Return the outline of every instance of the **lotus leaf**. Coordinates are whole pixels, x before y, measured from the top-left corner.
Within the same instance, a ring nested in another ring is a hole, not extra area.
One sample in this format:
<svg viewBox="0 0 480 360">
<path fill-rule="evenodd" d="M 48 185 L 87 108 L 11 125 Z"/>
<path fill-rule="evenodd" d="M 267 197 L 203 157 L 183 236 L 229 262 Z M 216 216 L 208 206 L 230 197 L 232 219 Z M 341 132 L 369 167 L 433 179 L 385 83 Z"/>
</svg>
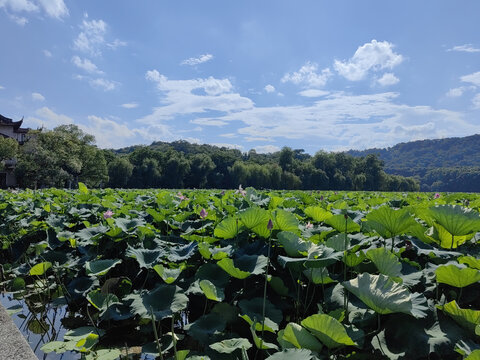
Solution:
<svg viewBox="0 0 480 360">
<path fill-rule="evenodd" d="M 48 262 L 43 262 L 35 265 L 30 269 L 29 274 L 32 275 L 40 276 L 44 274 L 45 274 L 46 271 L 52 267 L 52 263 L 47 261 Z"/>
<path fill-rule="evenodd" d="M 217 262 L 217 265 L 233 277 L 240 279 L 243 279 L 253 274 L 259 275 L 263 273 L 268 261 L 267 257 L 260 255 L 259 256 L 253 255 L 244 255 L 234 260 L 229 258 L 225 258 Z"/>
<path fill-rule="evenodd" d="M 110 306 L 121 304 L 117 296 L 113 294 L 103 293 L 99 290 L 95 290 L 88 293 L 87 298 L 88 301 L 103 314 Z"/>
<path fill-rule="evenodd" d="M 480 270 L 480 259 L 478 259 L 472 256 L 461 256 L 456 260 L 461 264 L 465 264 L 474 269 Z"/>
<path fill-rule="evenodd" d="M 480 271 L 470 268 L 460 268 L 455 265 L 442 265 L 437 268 L 435 272 L 437 281 L 438 283 L 442 283 L 459 288 L 465 287 L 480 281 Z"/>
<path fill-rule="evenodd" d="M 141 268 L 150 269 L 157 263 L 159 258 L 164 255 L 164 251 L 160 250 L 139 249 L 135 249 L 129 246 L 126 252 L 125 251 L 125 256 L 135 258 Z"/>
<path fill-rule="evenodd" d="M 209 343 L 213 335 L 220 333 L 224 331 L 226 326 L 226 322 L 224 318 L 215 314 L 209 314 L 202 316 L 193 322 L 185 326 L 188 334 L 198 341 L 202 343 Z"/>
<path fill-rule="evenodd" d="M 403 286 L 395 282 L 390 278 L 382 274 L 378 275 L 372 275 L 368 273 L 363 273 L 356 278 L 342 283 L 344 287 L 355 295 L 368 306 L 379 314 L 402 313 L 408 314 L 418 318 L 422 318 L 426 316 L 427 306 L 423 305 L 426 301 L 425 297 L 418 293 L 412 294 Z"/>
<path fill-rule="evenodd" d="M 293 257 L 300 257 L 305 256 L 312 245 L 312 243 L 305 241 L 301 239 L 295 234 L 291 232 L 282 231 L 277 234 L 278 240 L 280 244 L 284 247 L 284 249 L 288 256 Z"/>
<path fill-rule="evenodd" d="M 233 217 L 227 217 L 220 222 L 215 228 L 214 232 L 214 236 L 224 239 L 231 239 L 236 237 L 243 227 L 242 223 L 237 218 Z"/>
<path fill-rule="evenodd" d="M 480 231 L 480 217 L 479 213 L 469 208 L 465 208 L 457 205 L 440 205 L 428 209 L 428 214 L 433 219 L 452 235 L 457 236 L 468 235 Z"/>
<path fill-rule="evenodd" d="M 357 345 L 348 335 L 344 326 L 336 319 L 326 314 L 315 314 L 302 320 L 301 325 L 311 332 L 326 346 L 330 349 L 340 347 L 347 345 Z"/>
<path fill-rule="evenodd" d="M 122 262 L 122 260 L 120 259 L 102 259 L 104 260 L 99 260 L 87 262 L 85 263 L 85 267 L 87 275 L 92 276 L 100 276 L 104 275 L 110 270 L 114 267 Z"/>
<path fill-rule="evenodd" d="M 304 348 L 316 352 L 320 352 L 322 349 L 322 343 L 318 341 L 316 337 L 314 336 L 304 328 L 298 324 L 294 323 L 290 323 L 285 327 L 283 335 L 283 339 L 294 345 L 296 348 L 300 349 Z"/>
<path fill-rule="evenodd" d="M 221 353 L 227 353 L 229 354 L 233 352 L 238 349 L 243 349 L 247 350 L 251 348 L 253 346 L 252 345 L 248 339 L 244 338 L 233 338 L 225 340 L 211 344 L 209 347 L 214 350 Z"/>
<path fill-rule="evenodd" d="M 465 309 L 461 309 L 458 305 L 455 300 L 454 300 L 444 305 L 438 305 L 437 307 L 446 313 L 459 324 L 467 329 L 473 333 L 475 333 L 475 328 L 480 325 L 480 310 Z"/>
<path fill-rule="evenodd" d="M 416 222 L 407 209 L 403 208 L 404 209 L 395 210 L 387 206 L 383 206 L 374 210 L 373 210 L 367 214 L 366 218 L 370 227 L 374 229 L 378 234 L 384 238 L 391 238 L 408 232 L 411 227 L 416 225 Z"/>
<path fill-rule="evenodd" d="M 278 209 L 273 212 L 275 227 L 281 231 L 299 232 L 299 222 L 293 213 L 287 211 L 282 209 Z"/>
<path fill-rule="evenodd" d="M 397 277 L 401 276 L 402 265 L 396 256 L 385 248 L 381 247 L 382 248 L 371 249 L 366 252 L 366 257 L 372 261 L 376 266 L 379 272 L 390 277 Z"/>
<path fill-rule="evenodd" d="M 271 349 L 278 350 L 278 346 L 275 344 L 266 342 L 256 334 L 256 330 L 258 326 L 257 322 L 253 322 L 250 328 L 252 335 L 255 344 L 258 349 L 267 350 Z"/>
<path fill-rule="evenodd" d="M 162 264 L 158 264 L 153 267 L 153 268 L 158 275 L 166 282 L 164 283 L 170 284 L 174 282 L 178 277 L 182 271 L 182 269 L 181 268 L 177 268 L 173 269 L 164 267 Z"/>
<path fill-rule="evenodd" d="M 345 232 L 349 233 L 358 232 L 360 231 L 360 225 L 356 223 L 348 217 L 346 220 L 344 215 L 334 215 L 325 220 L 325 223 L 331 226 L 336 230 L 339 232 Z"/>
<path fill-rule="evenodd" d="M 306 208 L 305 207 L 304 212 L 305 214 L 314 220 L 318 222 L 323 222 L 329 218 L 333 216 L 334 215 L 330 212 L 318 206 L 310 206 Z"/>
<path fill-rule="evenodd" d="M 250 230 L 254 232 L 258 235 L 264 237 L 268 237 L 270 233 L 267 227 L 270 217 L 269 212 L 265 210 L 257 207 L 253 207 L 240 212 L 238 214 L 242 223 Z"/>
<path fill-rule="evenodd" d="M 208 280 L 202 280 L 198 283 L 200 287 L 207 299 L 220 302 L 224 300 L 225 295 L 223 289 L 216 287 L 213 283 Z"/>
<path fill-rule="evenodd" d="M 188 298 L 178 286 L 170 285 L 160 285 L 149 291 L 144 290 L 138 293 L 131 294 L 124 297 L 124 300 L 130 301 L 130 305 L 134 313 L 144 318 L 150 318 L 152 310 L 155 317 L 160 320 L 169 317 L 178 312 L 186 308 L 188 302 Z"/>
</svg>

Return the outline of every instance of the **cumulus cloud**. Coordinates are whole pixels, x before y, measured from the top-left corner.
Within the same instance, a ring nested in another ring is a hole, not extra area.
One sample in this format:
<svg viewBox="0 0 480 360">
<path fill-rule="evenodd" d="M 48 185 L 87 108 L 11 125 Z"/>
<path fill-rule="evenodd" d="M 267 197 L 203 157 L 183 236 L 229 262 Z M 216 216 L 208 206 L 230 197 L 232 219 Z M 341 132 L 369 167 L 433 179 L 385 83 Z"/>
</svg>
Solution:
<svg viewBox="0 0 480 360">
<path fill-rule="evenodd" d="M 480 93 L 479 93 L 477 94 L 476 94 L 472 100 L 472 103 L 475 109 L 480 109 Z"/>
<path fill-rule="evenodd" d="M 287 73 L 282 77 L 281 82 L 283 83 L 290 82 L 297 85 L 302 85 L 306 87 L 324 87 L 328 80 L 332 75 L 332 74 L 329 68 L 325 68 L 318 74 L 318 65 L 315 63 L 308 62 L 300 68 L 299 71 L 291 73 Z"/>
<path fill-rule="evenodd" d="M 352 58 L 345 61 L 335 60 L 334 65 L 334 69 L 342 76 L 351 81 L 358 81 L 364 79 L 370 71 L 376 71 L 386 69 L 391 69 L 400 64 L 403 60 L 402 55 L 398 54 L 393 51 L 393 44 L 386 41 L 380 42 L 374 40 L 361 46 L 357 49 Z"/>
<path fill-rule="evenodd" d="M 462 96 L 465 91 L 468 88 L 466 87 L 456 87 L 458 88 L 453 88 L 449 90 L 446 94 L 447 97 L 458 97 Z"/>
<path fill-rule="evenodd" d="M 47 16 L 54 18 L 60 19 L 69 15 L 69 12 L 63 0 L 0 0 L 0 7 L 10 12 L 17 13 L 24 12 L 28 13 L 37 12 L 43 11 Z M 21 17 L 14 15 L 9 16 L 20 25 L 25 25 L 28 21 L 25 17 Z"/>
<path fill-rule="evenodd" d="M 58 114 L 51 109 L 47 107 L 43 107 L 35 111 L 35 116 L 26 118 L 26 122 L 29 124 L 32 124 L 38 127 L 44 127 L 50 129 L 52 129 L 60 125 L 72 124 L 75 122 L 72 118 L 62 114 Z"/>
<path fill-rule="evenodd" d="M 130 129 L 127 125 L 115 120 L 109 118 L 105 118 L 93 115 L 87 116 L 88 122 L 78 125 L 81 129 L 90 134 L 95 135 L 97 145 L 102 148 L 119 148 L 131 143 L 138 135 L 144 133 L 139 129 Z"/>
<path fill-rule="evenodd" d="M 476 48 L 471 44 L 465 44 L 463 45 L 455 46 L 452 48 L 447 50 L 447 51 L 451 51 L 464 52 L 473 53 L 480 52 L 480 48 Z"/>
<path fill-rule="evenodd" d="M 82 59 L 78 56 L 76 56 L 76 55 L 72 57 L 72 63 L 79 68 L 91 74 L 103 74 L 103 71 L 99 70 L 96 65 L 86 58 Z"/>
<path fill-rule="evenodd" d="M 137 108 L 138 107 L 138 103 L 133 102 L 131 103 L 125 103 L 120 106 L 127 109 L 129 109 Z"/>
<path fill-rule="evenodd" d="M 275 87 L 273 85 L 269 84 L 264 87 L 265 92 L 270 93 L 275 92 Z"/>
<path fill-rule="evenodd" d="M 476 86 L 480 86 L 480 71 L 471 74 L 465 75 L 460 78 L 462 82 L 465 82 L 470 83 Z"/>
<path fill-rule="evenodd" d="M 113 81 L 108 80 L 103 78 L 98 78 L 94 79 L 90 79 L 89 82 L 90 85 L 95 88 L 101 89 L 105 91 L 109 91 L 113 90 L 117 87 L 118 83 Z"/>
<path fill-rule="evenodd" d="M 385 73 L 381 78 L 376 81 L 379 84 L 384 87 L 389 86 L 396 84 L 400 81 L 393 73 Z"/>
<path fill-rule="evenodd" d="M 205 54 L 204 54 L 197 57 L 193 57 L 186 59 L 181 62 L 181 65 L 185 65 L 194 66 L 203 63 L 207 62 L 213 59 L 215 57 L 211 54 L 207 54 L 209 53 Z"/>
<path fill-rule="evenodd" d="M 107 24 L 102 20 L 88 20 L 88 16 L 85 17 L 80 26 L 81 31 L 75 40 L 73 45 L 74 49 L 91 55 L 93 56 L 97 56 L 101 54 L 101 49 L 106 42 L 105 37 L 107 29 Z"/>
<path fill-rule="evenodd" d="M 239 150 L 243 150 L 243 146 L 238 144 L 222 143 L 211 143 L 211 145 L 216 146 L 221 148 L 223 147 L 229 149 Z"/>
<path fill-rule="evenodd" d="M 255 147 L 255 151 L 258 153 L 273 153 L 279 151 L 280 151 L 280 147 L 273 145 L 262 145 L 264 146 L 259 146 Z"/>
<path fill-rule="evenodd" d="M 32 95 L 32 99 L 35 101 L 44 101 L 45 99 L 45 97 L 41 94 L 37 92 L 33 92 Z"/>
</svg>

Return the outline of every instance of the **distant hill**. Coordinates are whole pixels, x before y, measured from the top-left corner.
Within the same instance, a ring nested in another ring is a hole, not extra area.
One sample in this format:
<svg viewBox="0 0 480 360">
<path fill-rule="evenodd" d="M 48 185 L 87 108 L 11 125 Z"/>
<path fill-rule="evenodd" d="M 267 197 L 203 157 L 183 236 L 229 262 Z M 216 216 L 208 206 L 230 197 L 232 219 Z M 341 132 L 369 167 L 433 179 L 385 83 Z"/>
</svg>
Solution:
<svg viewBox="0 0 480 360">
<path fill-rule="evenodd" d="M 360 157 L 375 153 L 385 164 L 384 170 L 390 174 L 415 177 L 419 179 L 423 191 L 457 191 L 480 192 L 480 134 L 465 137 L 415 141 L 398 144 L 390 148 L 384 149 L 373 148 L 362 151 L 351 150 L 346 152 L 356 157 Z"/>
</svg>

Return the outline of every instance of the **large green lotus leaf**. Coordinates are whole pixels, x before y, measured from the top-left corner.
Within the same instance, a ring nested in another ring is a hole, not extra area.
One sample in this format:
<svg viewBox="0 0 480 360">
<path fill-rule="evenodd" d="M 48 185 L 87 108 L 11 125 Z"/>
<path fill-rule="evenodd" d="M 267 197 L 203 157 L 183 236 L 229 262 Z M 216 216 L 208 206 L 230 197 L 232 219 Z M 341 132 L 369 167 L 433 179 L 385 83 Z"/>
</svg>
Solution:
<svg viewBox="0 0 480 360">
<path fill-rule="evenodd" d="M 85 267 L 87 275 L 92 276 L 100 276 L 104 275 L 110 270 L 114 267 L 122 262 L 122 260 L 120 259 L 102 259 L 104 260 L 99 260 L 87 262 L 85 263 Z"/>
<path fill-rule="evenodd" d="M 166 282 L 164 283 L 170 284 L 174 282 L 178 277 L 182 271 L 182 270 L 183 269 L 179 268 L 172 269 L 164 267 L 162 264 L 158 264 L 153 267 L 153 268 L 158 275 Z"/>
<path fill-rule="evenodd" d="M 282 231 L 299 232 L 299 222 L 295 215 L 292 213 L 282 209 L 276 209 L 273 213 L 275 228 Z"/>
<path fill-rule="evenodd" d="M 437 305 L 437 307 L 446 313 L 457 322 L 457 323 L 466 328 L 473 333 L 475 333 L 475 328 L 480 325 L 480 310 L 465 309 L 461 309 L 458 305 L 455 300 L 454 300 L 444 305 Z"/>
<path fill-rule="evenodd" d="M 86 355 L 85 356 L 85 360 L 116 360 L 120 358 L 123 352 L 119 349 L 101 349 L 99 350 L 93 351 Z"/>
<path fill-rule="evenodd" d="M 240 308 L 242 314 L 247 314 L 252 320 L 256 319 L 260 323 L 262 319 L 263 302 L 263 298 L 257 297 L 259 298 L 255 298 L 247 300 L 246 299 L 239 301 L 238 305 Z M 282 322 L 283 318 L 282 312 L 274 305 L 267 299 L 265 301 L 265 317 L 270 319 L 274 322 L 278 324 Z"/>
<path fill-rule="evenodd" d="M 254 342 L 256 346 L 258 349 L 267 350 L 271 349 L 278 350 L 278 346 L 275 344 L 266 342 L 256 334 L 256 329 L 258 328 L 257 323 L 258 322 L 253 322 L 250 328 Z"/>
<path fill-rule="evenodd" d="M 211 337 L 216 334 L 222 333 L 225 329 L 226 325 L 226 321 L 223 317 L 216 314 L 210 313 L 202 316 L 193 322 L 185 326 L 185 329 L 190 336 L 194 339 L 200 342 L 205 344 L 211 342 Z"/>
<path fill-rule="evenodd" d="M 283 334 L 283 339 L 294 345 L 297 349 L 302 349 L 302 348 L 311 350 L 315 352 L 320 352 L 322 349 L 322 343 L 318 341 L 316 337 L 314 336 L 304 328 L 298 324 L 294 323 L 289 323 L 285 328 Z"/>
<path fill-rule="evenodd" d="M 302 320 L 301 325 L 306 328 L 312 333 L 326 346 L 330 349 L 340 347 L 347 345 L 357 345 L 348 335 L 344 326 L 336 319 L 326 314 L 315 314 Z"/>
<path fill-rule="evenodd" d="M 161 256 L 165 254 L 165 252 L 161 250 L 137 249 L 130 247 L 129 246 L 126 252 L 125 251 L 125 256 L 135 258 L 141 268 L 151 269 L 158 261 Z"/>
<path fill-rule="evenodd" d="M 87 187 L 84 183 L 80 182 L 78 184 L 78 189 L 80 194 L 84 194 L 82 195 L 88 194 L 89 191 Z"/>
<path fill-rule="evenodd" d="M 283 231 L 278 233 L 277 237 L 279 242 L 283 247 L 288 256 L 293 257 L 304 257 L 312 245 L 312 243 L 305 241 L 301 239 L 295 233 Z"/>
<path fill-rule="evenodd" d="M 310 350 L 304 349 L 286 349 L 281 352 L 277 352 L 265 359 L 268 360 L 307 360 L 316 359 L 318 358 L 314 356 Z"/>
<path fill-rule="evenodd" d="M 418 293 L 412 294 L 403 286 L 395 282 L 387 276 L 382 274 L 378 275 L 372 275 L 368 273 L 363 273 L 356 278 L 342 283 L 344 287 L 355 295 L 368 306 L 379 314 L 402 313 L 408 314 L 418 318 L 422 318 L 426 316 L 425 312 L 428 308 L 423 304 L 427 301 L 424 296 Z"/>
<path fill-rule="evenodd" d="M 101 337 L 105 334 L 104 330 L 88 326 L 84 326 L 84 327 L 77 328 L 70 330 L 65 333 L 64 338 L 66 340 L 73 341 L 77 342 L 88 337 L 89 335 L 93 334 L 97 335 Z"/>
<path fill-rule="evenodd" d="M 137 227 L 145 226 L 145 221 L 141 218 L 132 218 L 134 219 L 126 218 L 115 218 L 115 226 L 121 229 L 126 233 L 133 233 L 136 231 Z"/>
<path fill-rule="evenodd" d="M 224 239 L 230 239 L 235 238 L 238 234 L 243 228 L 242 223 L 235 217 L 227 217 L 220 222 L 215 228 L 214 232 L 214 236 Z"/>
<path fill-rule="evenodd" d="M 115 304 L 120 305 L 121 303 L 116 295 L 107 293 L 103 293 L 99 290 L 94 290 L 89 292 L 87 296 L 87 300 L 97 309 L 103 314 L 109 307 L 115 305 Z"/>
<path fill-rule="evenodd" d="M 351 241 L 349 237 L 344 233 L 339 233 L 327 239 L 325 243 L 326 246 L 332 248 L 337 251 L 343 251 L 347 250 L 350 246 Z"/>
<path fill-rule="evenodd" d="M 244 338 L 233 338 L 224 340 L 212 344 L 208 346 L 214 350 L 221 353 L 225 353 L 229 354 L 233 352 L 238 349 L 243 349 L 247 350 L 251 348 L 253 346 L 252 345 L 248 339 Z"/>
<path fill-rule="evenodd" d="M 473 351 L 464 359 L 467 360 L 480 360 L 480 350 L 479 351 L 478 349 Z"/>
<path fill-rule="evenodd" d="M 360 252 L 350 252 L 346 254 L 343 258 L 344 263 L 349 267 L 354 267 L 358 265 L 363 262 L 363 261 L 366 257 L 365 253 L 362 251 L 358 251 Z"/>
<path fill-rule="evenodd" d="M 329 218 L 333 216 L 334 215 L 330 212 L 318 206 L 310 206 L 306 208 L 305 207 L 304 213 L 315 221 L 318 222 L 322 222 Z"/>
<path fill-rule="evenodd" d="M 368 213 L 366 216 L 369 226 L 375 230 L 378 234 L 384 238 L 391 238 L 405 233 L 413 226 L 415 226 L 416 222 L 407 209 L 403 208 L 404 209 L 395 210 L 387 206 L 383 206 Z"/>
<path fill-rule="evenodd" d="M 460 256 L 457 260 L 459 263 L 468 265 L 470 268 L 474 268 L 475 269 L 480 270 L 480 259 L 478 259 L 472 256 Z"/>
<path fill-rule="evenodd" d="M 477 212 L 469 208 L 465 208 L 457 205 L 439 205 L 428 209 L 429 216 L 446 229 L 452 235 L 457 236 L 468 235 L 480 231 L 480 214 Z"/>
<path fill-rule="evenodd" d="M 312 268 L 304 270 L 304 272 L 305 276 L 315 284 L 328 284 L 336 282 L 336 280 L 333 280 L 329 275 L 328 269 L 326 267 L 322 267 L 320 268 Z"/>
<path fill-rule="evenodd" d="M 257 331 L 263 331 L 261 330 L 267 331 L 272 333 L 276 333 L 277 332 L 279 328 L 279 324 L 276 323 L 267 317 L 266 317 L 264 323 L 263 321 L 263 325 L 260 321 L 259 323 L 257 317 L 253 317 L 253 318 L 246 314 L 242 314 L 244 315 L 239 315 L 239 317 L 246 321 L 251 327 L 255 322 L 256 330 Z"/>
<path fill-rule="evenodd" d="M 35 275 L 39 276 L 43 275 L 46 271 L 52 267 L 52 263 L 47 261 L 46 262 L 42 262 L 33 266 L 30 270 L 29 273 L 31 275 Z"/>
<path fill-rule="evenodd" d="M 331 226 L 336 230 L 339 232 L 345 232 L 349 233 L 358 232 L 360 231 L 360 225 L 356 223 L 348 217 L 346 220 L 344 215 L 334 215 L 325 220 L 325 223 Z"/>
<path fill-rule="evenodd" d="M 188 297 L 185 295 L 180 287 L 172 285 L 161 285 L 151 290 L 144 290 L 138 293 L 128 295 L 124 297 L 124 300 L 131 301 L 130 305 L 134 313 L 144 318 L 151 318 L 151 310 L 156 318 L 160 320 L 171 316 L 187 307 Z"/>
<path fill-rule="evenodd" d="M 443 248 L 450 249 L 456 248 L 472 238 L 476 234 L 472 233 L 467 235 L 457 235 L 452 238 L 452 234 L 450 233 L 442 226 L 440 224 L 434 223 L 432 227 L 428 230 L 425 236 L 429 237 L 430 240 L 438 244 Z"/>
<path fill-rule="evenodd" d="M 266 267 L 268 262 L 268 258 L 262 255 L 244 255 L 234 260 L 229 258 L 225 258 L 217 262 L 217 265 L 221 267 L 225 271 L 233 277 L 240 279 L 244 279 L 252 274 L 258 275 L 263 273 Z"/>
<path fill-rule="evenodd" d="M 164 213 L 160 212 L 158 212 L 152 208 L 149 208 L 145 210 L 146 212 L 147 213 L 152 216 L 152 217 L 156 223 L 160 223 L 165 220 L 166 217 Z"/>
<path fill-rule="evenodd" d="M 282 256 L 278 256 L 278 263 L 284 267 L 288 265 L 297 266 L 299 265 L 303 267 L 304 266 L 308 268 L 318 268 L 328 266 L 338 261 L 342 256 L 344 252 L 336 252 L 334 249 L 326 247 L 323 245 L 319 245 L 317 246 L 313 246 L 309 249 L 308 256 L 303 258 L 294 258 Z"/>
<path fill-rule="evenodd" d="M 211 281 L 207 280 L 202 280 L 198 283 L 201 289 L 206 297 L 208 299 L 219 302 L 223 301 L 225 297 L 223 289 L 216 287 Z"/>
<path fill-rule="evenodd" d="M 366 257 L 372 261 L 376 266 L 380 273 L 392 277 L 397 277 L 401 276 L 402 265 L 396 256 L 390 251 L 382 247 L 381 248 L 371 249 L 366 252 Z"/>
<path fill-rule="evenodd" d="M 199 267 L 195 275 L 195 280 L 201 280 L 205 279 L 210 281 L 218 287 L 223 288 L 226 286 L 230 279 L 228 273 L 219 270 L 217 265 L 212 263 L 208 263 Z"/>
<path fill-rule="evenodd" d="M 110 230 L 108 226 L 98 225 L 100 226 L 89 227 L 82 229 L 75 233 L 75 238 L 78 239 L 78 245 L 85 246 L 96 244 L 101 236 Z"/>
<path fill-rule="evenodd" d="M 268 283 L 278 295 L 287 296 L 289 291 L 288 287 L 285 284 L 281 277 L 275 276 L 269 276 Z"/>
<path fill-rule="evenodd" d="M 441 265 L 435 270 L 436 278 L 438 283 L 442 283 L 459 288 L 465 287 L 480 281 L 480 271 L 470 268 L 465 268 L 461 269 L 455 265 Z"/>
<path fill-rule="evenodd" d="M 241 221 L 248 229 L 254 232 L 258 235 L 266 238 L 270 235 L 270 231 L 268 229 L 268 223 L 270 219 L 269 211 L 256 207 L 252 207 L 238 213 Z"/>
</svg>

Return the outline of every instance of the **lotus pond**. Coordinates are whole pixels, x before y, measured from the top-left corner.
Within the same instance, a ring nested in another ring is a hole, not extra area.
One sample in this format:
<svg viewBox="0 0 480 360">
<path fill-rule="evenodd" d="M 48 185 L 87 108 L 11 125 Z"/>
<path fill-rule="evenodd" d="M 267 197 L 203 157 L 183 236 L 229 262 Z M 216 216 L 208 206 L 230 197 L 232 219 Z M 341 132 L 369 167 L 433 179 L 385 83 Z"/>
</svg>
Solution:
<svg viewBox="0 0 480 360">
<path fill-rule="evenodd" d="M 9 311 L 28 310 L 27 327 L 44 338 L 40 349 L 49 356 L 80 359 L 269 359 L 273 360 L 346 359 L 480 359 L 480 195 L 460 194 L 349 192 L 257 191 L 251 188 L 232 191 L 175 190 L 89 190 L 81 183 L 76 191 L 50 189 L 42 191 L 0 192 L 0 277 L 2 289 L 10 299 L 20 300 Z"/>
</svg>

